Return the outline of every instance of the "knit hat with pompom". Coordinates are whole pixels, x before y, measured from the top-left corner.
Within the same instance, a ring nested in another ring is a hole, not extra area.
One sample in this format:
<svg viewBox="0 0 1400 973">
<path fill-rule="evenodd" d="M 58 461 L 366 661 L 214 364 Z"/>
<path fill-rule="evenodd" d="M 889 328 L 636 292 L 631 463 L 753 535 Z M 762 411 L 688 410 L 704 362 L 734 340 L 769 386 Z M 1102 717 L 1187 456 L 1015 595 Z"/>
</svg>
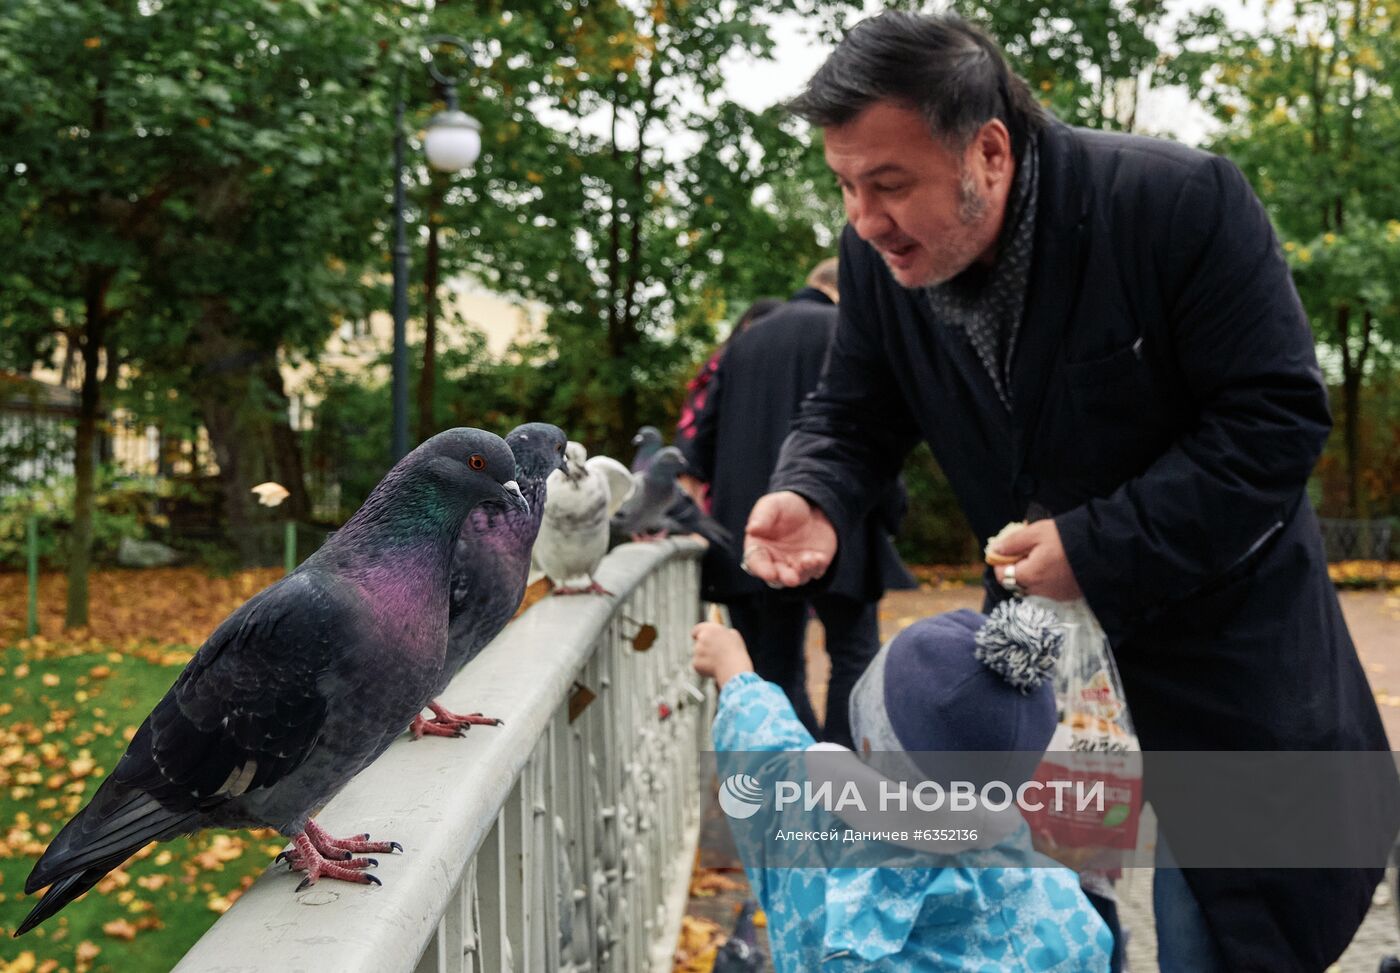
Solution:
<svg viewBox="0 0 1400 973">
<path fill-rule="evenodd" d="M 988 752 L 1021 751 L 1039 755 L 1049 743 L 1057 720 L 1052 676 L 1064 638 L 1055 614 L 1041 606 L 1010 599 L 998 604 L 990 616 L 964 609 L 921 620 L 906 628 L 881 650 L 851 695 L 851 723 L 858 748 L 879 750 Z"/>
</svg>

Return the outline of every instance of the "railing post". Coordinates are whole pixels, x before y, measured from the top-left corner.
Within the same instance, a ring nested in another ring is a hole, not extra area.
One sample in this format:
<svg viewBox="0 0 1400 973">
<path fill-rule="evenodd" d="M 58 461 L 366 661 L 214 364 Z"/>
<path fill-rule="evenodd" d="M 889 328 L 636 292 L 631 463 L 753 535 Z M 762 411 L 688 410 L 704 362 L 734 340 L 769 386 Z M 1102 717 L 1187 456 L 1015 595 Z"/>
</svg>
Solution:
<svg viewBox="0 0 1400 973">
<path fill-rule="evenodd" d="M 286 574 L 290 574 L 297 566 L 297 526 L 295 521 L 290 520 L 285 523 L 284 534 L 284 568 Z"/>
</svg>

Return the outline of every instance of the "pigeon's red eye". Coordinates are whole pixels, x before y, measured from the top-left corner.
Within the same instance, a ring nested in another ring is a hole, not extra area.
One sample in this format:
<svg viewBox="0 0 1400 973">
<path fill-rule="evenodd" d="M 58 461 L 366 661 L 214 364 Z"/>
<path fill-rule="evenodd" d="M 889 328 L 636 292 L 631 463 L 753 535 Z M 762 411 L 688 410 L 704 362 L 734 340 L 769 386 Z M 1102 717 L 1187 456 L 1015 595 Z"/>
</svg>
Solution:
<svg viewBox="0 0 1400 973">
<path fill-rule="evenodd" d="M 487 465 L 485 458 L 480 454 L 472 454 L 469 459 L 468 463 L 471 469 L 477 471 L 481 471 L 485 469 Z"/>
</svg>

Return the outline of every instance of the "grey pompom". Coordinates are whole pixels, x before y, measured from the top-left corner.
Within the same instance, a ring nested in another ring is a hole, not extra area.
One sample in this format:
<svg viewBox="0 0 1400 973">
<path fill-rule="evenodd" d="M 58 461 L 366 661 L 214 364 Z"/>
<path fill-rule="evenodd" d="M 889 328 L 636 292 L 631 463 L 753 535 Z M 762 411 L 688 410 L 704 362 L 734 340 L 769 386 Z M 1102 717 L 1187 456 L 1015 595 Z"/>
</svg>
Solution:
<svg viewBox="0 0 1400 973">
<path fill-rule="evenodd" d="M 975 635 L 975 657 L 1024 693 L 1028 693 L 1052 675 L 1065 637 L 1059 621 L 1053 612 L 1041 606 L 1016 600 L 1008 600 L 996 605 L 986 624 Z"/>
</svg>

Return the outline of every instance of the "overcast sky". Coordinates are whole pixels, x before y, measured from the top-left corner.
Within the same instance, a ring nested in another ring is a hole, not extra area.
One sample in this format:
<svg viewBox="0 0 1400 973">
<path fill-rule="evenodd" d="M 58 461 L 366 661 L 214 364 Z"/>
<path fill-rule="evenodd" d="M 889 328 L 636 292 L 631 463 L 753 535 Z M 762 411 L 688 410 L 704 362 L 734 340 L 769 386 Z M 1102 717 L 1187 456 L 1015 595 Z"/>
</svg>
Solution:
<svg viewBox="0 0 1400 973">
<path fill-rule="evenodd" d="M 812 36 L 810 25 L 797 15 L 787 15 L 773 20 L 773 35 L 777 43 L 773 60 L 765 61 L 748 58 L 732 58 L 726 68 L 727 81 L 726 90 L 730 97 L 753 110 L 761 110 L 795 95 L 831 50 Z M 1205 111 L 1193 103 L 1184 90 L 1171 89 L 1150 92 L 1139 109 L 1140 126 L 1145 130 L 1169 135 L 1196 145 L 1210 131 L 1212 121 Z M 1252 29 L 1263 21 L 1263 0 L 1243 1 L 1214 4 L 1224 11 L 1231 26 Z M 1165 7 L 1168 22 L 1211 5 L 1203 0 L 1167 0 Z M 885 6 L 881 2 L 867 2 L 867 12 L 876 12 Z"/>
</svg>

